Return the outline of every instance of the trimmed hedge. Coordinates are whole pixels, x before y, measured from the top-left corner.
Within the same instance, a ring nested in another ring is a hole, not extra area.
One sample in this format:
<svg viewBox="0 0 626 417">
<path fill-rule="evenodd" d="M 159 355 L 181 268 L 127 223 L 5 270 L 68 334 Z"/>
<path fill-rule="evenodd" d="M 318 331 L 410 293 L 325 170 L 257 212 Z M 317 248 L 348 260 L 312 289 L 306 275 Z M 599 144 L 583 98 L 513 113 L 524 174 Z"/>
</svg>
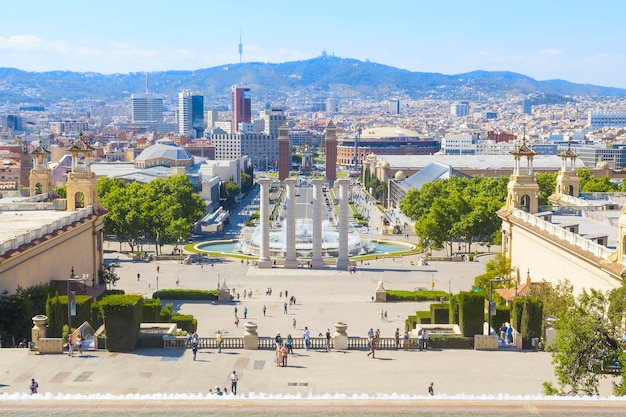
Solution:
<svg viewBox="0 0 626 417">
<path fill-rule="evenodd" d="M 449 324 L 459 324 L 459 303 L 458 296 L 453 295 L 449 299 L 449 304 L 448 302 L 449 310 Z"/>
<path fill-rule="evenodd" d="M 474 349 L 474 337 L 450 336 L 433 336 L 429 335 L 429 344 L 431 348 L 452 349 Z"/>
<path fill-rule="evenodd" d="M 91 306 L 91 318 L 89 321 L 90 324 L 94 330 L 98 330 L 99 327 L 104 324 L 104 317 L 98 301 L 95 301 Z"/>
<path fill-rule="evenodd" d="M 218 290 L 199 290 L 177 289 L 166 289 L 153 293 L 152 297 L 153 299 L 170 300 L 207 300 L 214 301 L 218 300 Z"/>
<path fill-rule="evenodd" d="M 63 325 L 66 325 L 68 320 L 68 297 L 64 295 L 47 298 L 46 304 L 46 314 L 49 320 L 48 337 L 62 337 L 62 333 Z M 85 295 L 76 295 L 76 315 L 71 317 L 71 327 L 76 328 L 86 321 L 91 322 L 91 313 L 92 297 Z"/>
<path fill-rule="evenodd" d="M 142 322 L 160 322 L 161 303 L 159 299 L 144 299 L 143 303 L 142 314 Z"/>
<path fill-rule="evenodd" d="M 387 302 L 392 301 L 440 301 L 441 298 L 446 298 L 447 300 L 450 296 L 448 292 L 442 291 L 423 290 L 415 291 L 386 290 Z"/>
<path fill-rule="evenodd" d="M 484 312 L 485 299 L 483 293 L 467 292 L 461 292 L 459 295 L 459 326 L 464 337 L 472 337 L 476 334 L 483 334 Z"/>
<path fill-rule="evenodd" d="M 424 324 L 431 324 L 432 319 L 430 311 L 417 311 L 416 314 L 417 323 Z"/>
<path fill-rule="evenodd" d="M 405 329 L 406 331 L 410 331 L 416 328 L 417 318 L 417 316 L 413 315 L 409 315 L 405 321 Z"/>
<path fill-rule="evenodd" d="M 139 332 L 143 305 L 143 299 L 140 295 L 131 294 L 127 295 L 111 295 L 103 299 L 100 303 L 103 313 L 107 336 L 106 341 L 107 350 L 114 352 L 121 352 L 132 351 L 136 345 Z"/>
<path fill-rule="evenodd" d="M 120 289 L 109 289 L 107 290 L 106 290 L 95 299 L 98 301 L 99 301 L 106 297 L 110 295 L 121 295 L 125 294 L 125 291 Z"/>
<path fill-rule="evenodd" d="M 188 333 L 192 333 L 196 332 L 197 328 L 197 319 L 195 319 L 193 315 L 187 315 L 176 313 L 172 317 L 172 322 L 176 323 L 178 328 L 187 331 Z"/>
<path fill-rule="evenodd" d="M 448 324 L 449 320 L 449 305 L 446 303 L 442 303 L 440 304 L 431 304 L 430 309 L 433 324 Z"/>
<path fill-rule="evenodd" d="M 543 317 L 543 305 L 542 301 L 535 297 L 529 297 L 524 300 L 520 333 L 522 337 L 522 349 L 530 349 L 532 346 L 532 338 L 538 338 L 541 336 L 541 332 Z"/>
<path fill-rule="evenodd" d="M 512 302 L 511 309 L 511 318 L 510 322 L 514 329 L 520 332 L 521 327 L 521 323 L 522 317 L 523 312 L 524 298 L 514 298 Z"/>
</svg>

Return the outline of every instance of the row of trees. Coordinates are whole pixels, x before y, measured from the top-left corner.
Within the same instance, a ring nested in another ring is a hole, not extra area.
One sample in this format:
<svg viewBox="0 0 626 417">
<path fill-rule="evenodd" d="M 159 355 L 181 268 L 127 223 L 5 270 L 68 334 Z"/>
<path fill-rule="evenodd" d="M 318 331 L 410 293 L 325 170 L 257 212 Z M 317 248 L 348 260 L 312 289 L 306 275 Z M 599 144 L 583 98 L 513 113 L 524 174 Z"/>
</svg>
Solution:
<svg viewBox="0 0 626 417">
<path fill-rule="evenodd" d="M 126 184 L 116 179 L 103 177 L 98 180 L 98 191 L 100 202 L 109 211 L 103 220 L 106 232 L 117 236 L 121 242 L 129 243 L 133 252 L 141 241 L 148 240 L 155 244 L 157 256 L 161 246 L 165 244 L 174 244 L 188 239 L 191 233 L 192 225 L 201 218 L 205 211 L 205 204 L 201 197 L 193 193 L 191 181 L 184 175 L 177 175 L 164 179 L 156 179 L 146 184 L 142 184 L 134 182 Z"/>
<path fill-rule="evenodd" d="M 416 220 L 415 227 L 416 234 L 420 239 L 419 245 L 422 250 L 445 249 L 448 254 L 452 254 L 454 241 L 477 242 L 483 242 L 490 244 L 499 242 L 500 238 L 499 230 L 501 222 L 496 213 L 504 204 L 507 193 L 508 178 L 502 177 L 498 179 L 481 177 L 467 178 L 452 177 L 449 179 L 436 181 L 424 184 L 422 188 L 410 190 L 400 204 L 401 211 L 406 215 Z"/>
<path fill-rule="evenodd" d="M 31 318 L 46 311 L 46 300 L 51 293 L 52 289 L 49 284 L 42 284 L 27 288 L 18 287 L 15 293 L 10 296 L 6 290 L 0 296 L 0 347 L 13 347 L 23 340 L 29 341 L 31 337 L 30 331 L 33 325 Z"/>
</svg>

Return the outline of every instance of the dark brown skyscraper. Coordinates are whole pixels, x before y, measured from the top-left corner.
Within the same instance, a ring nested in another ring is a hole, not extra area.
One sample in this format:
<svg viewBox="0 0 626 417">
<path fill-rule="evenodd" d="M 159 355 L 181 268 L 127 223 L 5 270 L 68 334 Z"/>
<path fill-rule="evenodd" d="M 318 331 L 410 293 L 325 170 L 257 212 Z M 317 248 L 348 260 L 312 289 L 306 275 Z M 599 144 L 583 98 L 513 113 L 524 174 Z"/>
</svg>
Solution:
<svg viewBox="0 0 626 417">
<path fill-rule="evenodd" d="M 280 182 L 289 177 L 289 173 L 291 161 L 291 157 L 289 135 L 289 129 L 287 125 L 283 123 L 278 129 L 278 177 Z"/>
<path fill-rule="evenodd" d="M 336 179 L 337 159 L 337 143 L 336 128 L 334 124 L 331 119 L 326 128 L 325 142 L 326 164 L 326 178 L 328 182 L 332 185 Z"/>
</svg>

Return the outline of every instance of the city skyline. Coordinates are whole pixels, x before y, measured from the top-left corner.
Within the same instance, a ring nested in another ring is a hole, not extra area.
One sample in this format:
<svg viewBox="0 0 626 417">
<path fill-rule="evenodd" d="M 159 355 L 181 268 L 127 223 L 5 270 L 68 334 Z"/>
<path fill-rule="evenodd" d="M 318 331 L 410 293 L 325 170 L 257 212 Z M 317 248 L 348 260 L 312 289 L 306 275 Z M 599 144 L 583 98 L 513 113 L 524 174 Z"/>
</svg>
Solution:
<svg viewBox="0 0 626 417">
<path fill-rule="evenodd" d="M 476 4 L 454 1 L 444 9 L 434 3 L 402 1 L 386 8 L 371 7 L 352 1 L 330 3 L 325 0 L 315 3 L 315 7 L 305 7 L 281 0 L 266 4 L 243 1 L 235 11 L 227 2 L 193 2 L 190 7 L 174 7 L 165 1 L 108 2 L 85 5 L 74 0 L 67 0 L 60 3 L 43 3 L 36 5 L 14 2 L 3 5 L 5 21 L 0 32 L 0 66 L 40 72 L 57 70 L 83 72 L 118 73 L 177 70 L 192 70 L 239 63 L 239 39 L 242 34 L 242 62 L 283 62 L 307 59 L 326 53 L 342 57 L 366 60 L 413 71 L 458 74 L 477 70 L 518 72 L 539 80 L 562 79 L 573 82 L 626 88 L 626 80 L 620 70 L 626 63 L 626 47 L 622 41 L 618 19 L 626 10 L 626 4 L 602 1 L 594 3 L 594 11 L 608 10 L 612 13 L 591 13 L 588 2 L 552 2 L 526 1 L 521 8 L 518 3 L 487 1 Z"/>
</svg>

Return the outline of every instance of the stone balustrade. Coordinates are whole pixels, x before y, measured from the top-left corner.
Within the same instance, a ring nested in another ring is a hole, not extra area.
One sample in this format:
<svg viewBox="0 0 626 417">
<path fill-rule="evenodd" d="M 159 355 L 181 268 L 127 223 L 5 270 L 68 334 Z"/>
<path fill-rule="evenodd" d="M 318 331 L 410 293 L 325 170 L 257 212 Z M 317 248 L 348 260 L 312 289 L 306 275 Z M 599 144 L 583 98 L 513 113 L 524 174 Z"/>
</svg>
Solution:
<svg viewBox="0 0 626 417">
<path fill-rule="evenodd" d="M 186 337 L 181 336 L 177 337 L 166 337 L 163 339 L 164 343 L 164 348 L 191 348 L 191 341 Z M 348 337 L 348 350 L 362 350 L 364 351 L 369 349 L 369 343 L 367 337 Z M 244 349 L 243 337 L 222 337 L 222 349 Z M 273 337 L 266 337 L 260 336 L 258 339 L 258 350 L 275 350 L 275 341 Z M 392 337 L 380 337 L 377 350 L 391 350 L 395 349 L 395 339 Z M 214 337 L 199 337 L 199 349 L 217 349 L 217 343 Z M 310 337 L 310 349 L 325 349 L 326 343 L 325 337 Z M 305 349 L 304 339 L 301 337 L 294 337 L 292 345 L 293 349 Z M 418 348 L 418 338 L 410 338 L 408 348 L 414 349 Z M 330 343 L 330 348 L 335 348 L 334 344 L 334 340 L 331 336 Z M 401 337 L 400 344 L 401 349 L 404 345 L 404 341 Z M 285 337 L 282 341 L 286 341 Z"/>
</svg>

